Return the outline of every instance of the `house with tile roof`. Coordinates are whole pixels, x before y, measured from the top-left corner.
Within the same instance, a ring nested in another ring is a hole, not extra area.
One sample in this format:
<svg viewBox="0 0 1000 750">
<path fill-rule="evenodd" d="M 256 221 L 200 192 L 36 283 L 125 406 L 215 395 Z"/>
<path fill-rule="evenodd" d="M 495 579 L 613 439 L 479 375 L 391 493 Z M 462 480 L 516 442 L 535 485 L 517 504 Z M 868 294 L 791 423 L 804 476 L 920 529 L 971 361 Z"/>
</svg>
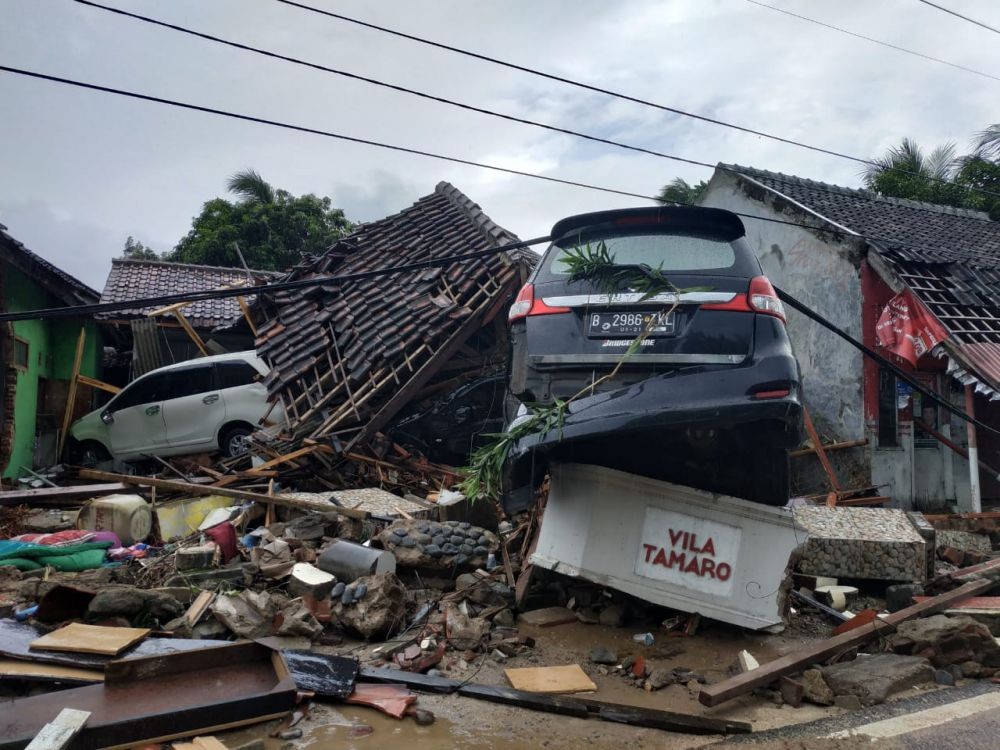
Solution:
<svg viewBox="0 0 1000 750">
<path fill-rule="evenodd" d="M 519 241 L 515 235 L 493 222 L 474 202 L 449 183 L 440 182 L 433 191 L 399 213 L 359 226 L 320 257 L 308 257 L 281 280 L 330 279 L 330 283 L 267 295 L 261 302 L 267 321 L 258 329 L 257 351 L 273 367 L 266 381 L 271 397 L 281 399 L 295 437 L 330 438 L 345 448 L 371 439 L 405 407 L 416 404 L 431 394 L 444 394 L 481 375 L 502 371 L 508 352 L 506 313 L 537 257 L 528 250 L 516 249 L 474 258 L 457 258 L 451 263 L 339 283 L 335 277 L 461 256 Z"/>
<path fill-rule="evenodd" d="M 230 297 L 201 300 L 167 311 L 159 306 L 134 307 L 97 314 L 97 319 L 109 326 L 119 329 L 132 344 L 132 365 L 125 381 L 157 367 L 203 355 L 202 346 L 212 354 L 253 348 L 253 330 L 243 311 L 256 301 L 253 294 L 240 298 Z M 207 291 L 263 283 L 280 275 L 274 272 L 136 259 L 115 258 L 100 298 L 101 303 L 118 303 L 196 291 Z"/>
<path fill-rule="evenodd" d="M 102 332 L 91 316 L 43 320 L 26 320 L 0 324 L 0 360 L 3 364 L 0 380 L 0 475 L 6 479 L 23 475 L 22 467 L 30 469 L 55 463 L 58 435 L 66 406 L 78 341 L 84 336 L 79 373 L 90 378 L 100 378 L 103 345 Z M 97 303 L 97 292 L 28 248 L 6 231 L 6 227 L 0 224 L 0 312 L 14 312 Z M 75 415 L 80 416 L 91 408 L 92 394 L 85 387 L 75 401 Z"/>
<path fill-rule="evenodd" d="M 881 196 L 873 193 L 744 166 L 720 164 L 698 203 L 742 213 L 748 239 L 773 283 L 914 375 L 924 385 L 987 424 L 1000 428 L 1000 224 L 981 212 Z M 977 511 L 982 498 L 1000 499 L 1000 438 L 950 415 L 848 344 L 800 314 L 788 312 L 788 331 L 802 370 L 805 402 L 822 436 L 832 442 L 868 441 L 864 446 L 830 453 L 843 483 L 859 486 L 871 485 L 903 508 L 934 508 L 949 503 Z M 801 494 L 828 488 L 808 484 L 825 476 L 818 471 L 798 470 Z"/>
</svg>

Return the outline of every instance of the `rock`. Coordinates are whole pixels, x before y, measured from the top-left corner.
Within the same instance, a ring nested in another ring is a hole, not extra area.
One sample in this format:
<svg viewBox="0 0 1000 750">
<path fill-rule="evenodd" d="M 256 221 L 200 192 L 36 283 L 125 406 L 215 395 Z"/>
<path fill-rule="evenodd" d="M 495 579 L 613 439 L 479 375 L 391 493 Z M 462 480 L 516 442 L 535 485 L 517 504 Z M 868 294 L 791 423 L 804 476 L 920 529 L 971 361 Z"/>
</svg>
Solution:
<svg viewBox="0 0 1000 750">
<path fill-rule="evenodd" d="M 434 724 L 436 719 L 435 715 L 431 711 L 420 708 L 413 709 L 413 715 L 415 723 L 421 726 L 428 726 Z"/>
<path fill-rule="evenodd" d="M 599 622 L 603 625 L 615 627 L 624 627 L 626 619 L 626 608 L 624 604 L 618 603 L 612 603 L 603 609 L 599 616 Z"/>
<path fill-rule="evenodd" d="M 914 596 L 923 595 L 924 591 L 923 587 L 918 584 L 898 584 L 887 587 L 885 596 L 886 602 L 886 609 L 890 612 L 897 612 L 915 603 Z"/>
<path fill-rule="evenodd" d="M 590 662 L 597 664 L 609 665 L 613 665 L 618 662 L 617 655 L 612 651 L 604 647 L 596 647 L 590 650 L 589 658 Z"/>
<path fill-rule="evenodd" d="M 151 618 L 161 623 L 165 623 L 183 614 L 185 609 L 178 600 L 162 591 L 145 590 L 129 587 L 106 588 L 98 592 L 88 605 L 86 615 L 87 621 L 95 621 L 113 617 L 123 617 L 131 621 L 139 621 Z"/>
<path fill-rule="evenodd" d="M 779 689 L 784 703 L 795 708 L 800 707 L 804 696 L 804 687 L 802 683 L 785 676 L 779 682 Z"/>
<path fill-rule="evenodd" d="M 391 573 L 385 573 L 359 578 L 355 583 L 355 589 L 362 584 L 366 586 L 367 592 L 362 601 L 357 602 L 354 606 L 344 606 L 343 599 L 332 608 L 332 615 L 342 626 L 369 639 L 389 636 L 405 625 L 405 589 L 397 577 Z M 350 589 L 345 589 L 345 597 Z"/>
<path fill-rule="evenodd" d="M 493 621 L 494 625 L 502 627 L 515 627 L 516 623 L 515 617 L 511 609 L 503 609 L 494 616 Z"/>
<path fill-rule="evenodd" d="M 307 638 L 311 641 L 316 639 L 323 631 L 323 627 L 301 599 L 296 599 L 281 610 L 280 615 L 282 622 L 275 635 L 282 636 L 301 636 Z"/>
<path fill-rule="evenodd" d="M 814 704 L 826 706 L 833 705 L 835 701 L 835 697 L 833 692 L 823 677 L 822 672 L 818 669 L 808 669 L 803 672 L 802 681 L 804 690 L 803 695 L 804 699 Z"/>
<path fill-rule="evenodd" d="M 839 695 L 834 698 L 834 705 L 840 708 L 848 710 L 859 710 L 862 708 L 862 704 L 857 695 Z"/>
<path fill-rule="evenodd" d="M 364 599 L 368 592 L 368 585 L 364 582 L 360 582 L 355 584 L 354 591 L 354 600 L 357 601 Z"/>
<path fill-rule="evenodd" d="M 208 568 L 213 566 L 218 548 L 214 541 L 209 541 L 204 544 L 180 548 L 176 552 L 174 557 L 175 569 L 179 571 L 184 571 Z"/>
<path fill-rule="evenodd" d="M 890 648 L 897 653 L 910 654 L 927 654 L 936 668 L 974 660 L 987 667 L 1000 667 L 1000 646 L 993 637 L 988 627 L 965 615 L 947 615 L 940 614 L 901 623 L 889 641 Z"/>
<path fill-rule="evenodd" d="M 247 590 L 233 596 L 219 595 L 211 605 L 211 612 L 229 631 L 242 638 L 251 639 L 272 635 L 274 618 L 277 612 L 277 606 L 269 594 L 256 592 Z"/>
<path fill-rule="evenodd" d="M 330 595 L 331 599 L 339 599 L 345 591 L 346 585 L 342 582 L 337 582 L 332 589 Z"/>
<path fill-rule="evenodd" d="M 973 661 L 967 661 L 959 665 L 963 676 L 967 678 L 975 679 L 981 677 L 983 670 L 983 666 L 979 662 Z"/>
<path fill-rule="evenodd" d="M 340 599 L 341 605 L 348 606 L 354 603 L 355 596 L 354 595 L 354 587 L 346 587 L 342 593 Z"/>
<path fill-rule="evenodd" d="M 457 650 L 477 650 L 488 636 L 490 625 L 489 621 L 483 618 L 466 616 L 456 605 L 449 604 L 446 610 L 446 636 L 451 646 Z"/>
<path fill-rule="evenodd" d="M 278 733 L 278 738 L 282 740 L 293 740 L 300 739 L 303 735 L 303 730 L 299 728 L 292 728 L 294 729 L 285 730 Z"/>
<path fill-rule="evenodd" d="M 653 690 L 658 690 L 675 683 L 676 679 L 672 670 L 665 668 L 659 668 L 652 670 L 645 683 Z"/>
<path fill-rule="evenodd" d="M 298 563 L 293 566 L 287 589 L 291 595 L 296 596 L 308 595 L 319 601 L 328 598 L 334 586 L 337 582 L 335 576 L 322 570 L 308 563 Z"/>
<path fill-rule="evenodd" d="M 888 695 L 931 680 L 934 672 L 927 660 L 920 657 L 889 654 L 881 654 L 876 656 L 860 657 L 853 661 L 840 663 L 825 667 L 821 671 L 824 679 L 836 695 L 857 695 L 864 705 L 872 705 L 884 702 Z"/>
<path fill-rule="evenodd" d="M 430 524 L 420 519 L 402 519 L 395 522 L 379 534 L 377 538 L 381 545 L 393 552 L 400 566 L 446 570 L 456 566 L 483 567 L 490 552 L 499 549 L 499 541 L 495 535 L 484 529 L 470 526 L 465 528 L 459 526 Z"/>
<path fill-rule="evenodd" d="M 600 616 L 598 611 L 592 608 L 584 608 L 576 611 L 576 616 L 579 622 L 586 624 L 599 624 L 600 620 Z"/>
<path fill-rule="evenodd" d="M 166 623 L 163 629 L 173 634 L 173 637 L 190 639 L 194 637 L 194 633 L 192 625 L 186 617 L 182 615 Z"/>
<path fill-rule="evenodd" d="M 748 650 L 741 650 L 738 655 L 738 659 L 740 671 L 745 673 L 754 670 L 760 666 L 758 661 Z"/>
<path fill-rule="evenodd" d="M 948 669 L 936 669 L 933 673 L 933 679 L 935 683 L 945 686 L 954 686 L 956 682 L 954 675 Z"/>
</svg>

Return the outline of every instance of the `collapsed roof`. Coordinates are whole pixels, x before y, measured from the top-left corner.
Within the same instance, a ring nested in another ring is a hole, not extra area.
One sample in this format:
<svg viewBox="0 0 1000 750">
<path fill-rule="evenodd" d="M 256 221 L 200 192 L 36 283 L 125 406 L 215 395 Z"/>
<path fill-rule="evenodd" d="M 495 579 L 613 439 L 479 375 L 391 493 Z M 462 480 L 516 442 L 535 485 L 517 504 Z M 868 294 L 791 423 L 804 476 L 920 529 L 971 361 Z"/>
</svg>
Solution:
<svg viewBox="0 0 1000 750">
<path fill-rule="evenodd" d="M 272 368 L 265 382 L 271 397 L 281 398 L 295 437 L 336 437 L 344 443 L 355 444 L 372 437 L 407 404 L 453 380 L 499 367 L 506 354 L 505 312 L 527 274 L 534 254 L 523 250 L 505 251 L 482 258 L 459 260 L 447 265 L 338 283 L 337 275 L 384 270 L 401 265 L 446 258 L 518 242 L 518 237 L 494 223 L 475 203 L 453 186 L 444 182 L 412 206 L 384 219 L 363 225 L 320 257 L 303 259 L 282 281 L 330 277 L 330 283 L 267 295 L 261 305 L 268 320 L 258 329 L 257 350 Z"/>
</svg>

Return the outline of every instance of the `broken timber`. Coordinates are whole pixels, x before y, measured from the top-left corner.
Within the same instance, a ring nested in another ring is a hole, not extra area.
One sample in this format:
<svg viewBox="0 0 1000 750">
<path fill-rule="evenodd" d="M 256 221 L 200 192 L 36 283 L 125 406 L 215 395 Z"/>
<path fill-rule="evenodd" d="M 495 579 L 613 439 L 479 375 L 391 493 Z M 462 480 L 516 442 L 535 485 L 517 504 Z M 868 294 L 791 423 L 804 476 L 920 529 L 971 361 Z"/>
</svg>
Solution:
<svg viewBox="0 0 1000 750">
<path fill-rule="evenodd" d="M 583 718 L 594 717 L 607 721 L 693 734 L 721 734 L 750 733 L 753 727 L 747 722 L 683 714 L 674 712 L 599 701 L 587 698 L 533 693 L 504 687 L 484 685 L 392 669 L 367 667 L 361 666 L 359 680 L 403 684 L 412 689 L 435 693 L 453 694 L 539 711 Z"/>
<path fill-rule="evenodd" d="M 65 487 L 29 489 L 0 492 L 0 506 L 27 504 L 31 505 L 78 506 L 80 500 L 104 495 L 120 493 L 133 489 L 130 485 L 119 482 L 102 484 L 69 486 Z"/>
<path fill-rule="evenodd" d="M 919 616 L 930 615 L 947 609 L 955 603 L 984 592 L 997 584 L 993 580 L 978 580 L 966 584 L 954 590 L 926 600 L 855 629 L 804 648 L 761 666 L 753 670 L 702 688 L 698 700 L 704 705 L 713 707 L 759 687 L 768 685 L 786 675 L 790 674 L 861 644 L 882 631 L 894 629 L 898 624 Z"/>
<path fill-rule="evenodd" d="M 149 477 L 122 475 L 91 469 L 79 469 L 79 477 L 89 479 L 121 482 L 128 485 L 144 486 L 191 495 L 219 495 L 236 499 L 320 512 L 333 511 L 350 518 L 364 520 L 370 516 L 366 511 L 342 507 L 332 503 L 327 504 L 301 498 L 266 494 L 213 485 L 202 485 L 186 482 Z"/>
</svg>

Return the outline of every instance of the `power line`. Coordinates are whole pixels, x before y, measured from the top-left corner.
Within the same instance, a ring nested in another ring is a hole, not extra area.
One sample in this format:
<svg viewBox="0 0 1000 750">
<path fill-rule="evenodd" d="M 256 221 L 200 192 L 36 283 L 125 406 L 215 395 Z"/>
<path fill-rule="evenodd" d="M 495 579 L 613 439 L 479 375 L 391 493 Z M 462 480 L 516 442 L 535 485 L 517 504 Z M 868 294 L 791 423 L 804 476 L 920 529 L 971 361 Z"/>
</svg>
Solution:
<svg viewBox="0 0 1000 750">
<path fill-rule="evenodd" d="M 995 33 L 1000 34 L 1000 30 L 983 22 L 971 18 L 961 14 L 951 9 L 942 6 L 928 0 L 919 0 L 917 1 L 937 9 Z"/>
<path fill-rule="evenodd" d="M 484 115 L 539 128 L 631 151 L 691 165 L 726 171 L 737 172 L 709 162 L 669 154 L 652 149 L 499 112 L 434 95 L 369 77 L 244 44 L 185 27 L 98 3 L 91 0 L 73 0 L 77 3 L 231 47 L 275 59 L 366 83 Z M 884 168 L 876 162 L 855 157 L 846 157 L 891 172 L 895 172 L 923 178 L 928 180 L 951 184 L 947 179 L 917 173 L 899 166 Z M 1000 193 L 975 186 L 962 186 L 968 191 L 1000 198 Z M 878 200 L 873 197 L 863 196 L 867 200 Z"/>
<path fill-rule="evenodd" d="M 935 62 L 997 81 L 1000 81 L 1000 77 L 923 53 L 912 50 L 881 40 L 806 16 L 755 0 L 746 1 L 758 6 L 857 38 L 923 59 Z"/>
<path fill-rule="evenodd" d="M 561 184 L 646 200 L 657 200 L 652 196 L 565 179 L 553 177 L 431 152 L 332 132 L 209 107 L 60 77 L 8 66 L 0 65 L 0 70 L 19 75 L 166 105 L 306 133 L 399 152 L 412 154 L 475 167 Z"/>
<path fill-rule="evenodd" d="M 601 192 L 659 202 L 657 197 L 628 191 L 528 172 L 393 144 L 386 143 L 229 111 L 100 85 L 7 66 L 0 64 L 0 71 L 99 92 L 255 123 L 389 150 L 551 182 Z M 743 218 L 816 231 L 825 231 L 837 234 L 845 234 L 843 230 L 736 211 L 730 212 Z M 856 237 L 872 242 L 884 242 L 888 248 L 900 246 L 938 250 L 937 247 L 910 242 L 900 243 L 898 239 L 855 233 Z M 669 201 L 674 204 L 695 207 L 694 203 L 679 201 Z M 720 167 L 724 171 L 745 176 L 738 170 Z M 0 315 L 0 321 L 11 318 L 14 313 Z M 824 217 L 817 215 L 819 220 L 829 222 Z M 877 199 L 864 196 L 868 201 Z M 185 297 L 173 301 L 186 301 Z"/>
<path fill-rule="evenodd" d="M 548 130 L 632 151 L 702 167 L 715 168 L 714 164 L 669 154 L 655 150 L 524 118 L 479 107 L 343 70 L 258 48 L 138 14 L 100 4 L 91 0 L 73 0 L 80 4 L 99 9 L 246 51 L 355 80 L 481 114 Z"/>
<path fill-rule="evenodd" d="M 773 134 L 672 107 L 532 68 L 410 34 L 290 0 L 275 0 L 280 3 L 371 29 L 458 54 L 532 75 L 671 113 L 739 131 L 812 151 L 867 164 L 868 160 L 833 150 L 805 143 Z"/>
</svg>

